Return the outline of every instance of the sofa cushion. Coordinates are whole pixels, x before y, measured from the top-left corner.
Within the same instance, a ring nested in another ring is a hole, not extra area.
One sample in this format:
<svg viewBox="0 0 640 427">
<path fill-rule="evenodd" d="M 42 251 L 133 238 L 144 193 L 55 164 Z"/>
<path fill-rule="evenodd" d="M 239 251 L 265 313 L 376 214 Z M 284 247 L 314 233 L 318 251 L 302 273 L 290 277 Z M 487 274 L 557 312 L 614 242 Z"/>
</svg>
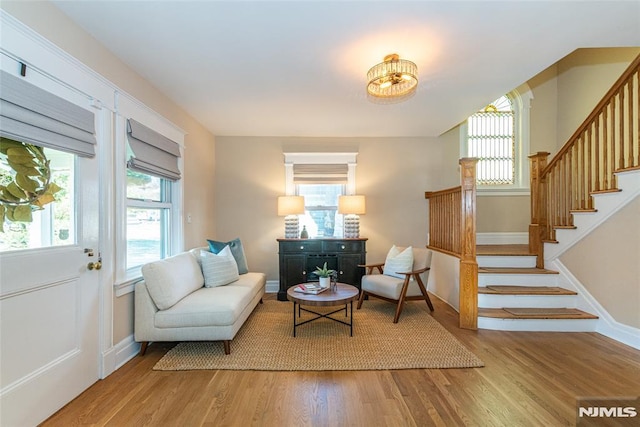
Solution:
<svg viewBox="0 0 640 427">
<path fill-rule="evenodd" d="M 372 274 L 363 276 L 361 286 L 363 291 L 368 291 L 374 294 L 396 300 L 399 299 L 401 292 L 404 280 L 386 275 L 376 274 Z M 406 295 L 407 296 L 418 296 L 422 295 L 421 291 L 416 281 L 409 281 L 408 289 Z"/>
<path fill-rule="evenodd" d="M 263 273 L 250 273 L 240 276 L 239 280 L 229 285 L 212 288 L 202 288 L 189 295 L 168 310 L 157 312 L 155 318 L 155 327 L 162 328 L 225 326 L 232 325 L 265 285 L 266 277 Z"/>
<path fill-rule="evenodd" d="M 202 271 L 204 276 L 204 287 L 210 287 L 223 286 L 238 280 L 239 276 L 237 264 L 228 245 L 217 254 L 207 251 L 200 251 Z"/>
<path fill-rule="evenodd" d="M 394 245 L 388 252 L 383 270 L 384 275 L 405 279 L 405 275 L 397 273 L 401 272 L 408 272 L 412 271 L 413 263 L 413 253 L 411 245 L 402 251 Z"/>
<path fill-rule="evenodd" d="M 244 274 L 248 272 L 248 267 L 244 251 L 241 240 L 237 238 L 228 242 L 223 242 L 212 240 L 207 240 L 209 248 L 212 253 L 218 253 L 223 250 L 225 246 L 229 246 L 232 254 L 237 264 L 239 274 Z"/>
<path fill-rule="evenodd" d="M 157 307 L 161 310 L 168 309 L 186 296 L 203 286 L 204 282 L 204 277 L 196 259 L 192 254 L 186 252 L 161 260 L 145 264 L 141 269 L 144 280 L 150 295 Z"/>
</svg>

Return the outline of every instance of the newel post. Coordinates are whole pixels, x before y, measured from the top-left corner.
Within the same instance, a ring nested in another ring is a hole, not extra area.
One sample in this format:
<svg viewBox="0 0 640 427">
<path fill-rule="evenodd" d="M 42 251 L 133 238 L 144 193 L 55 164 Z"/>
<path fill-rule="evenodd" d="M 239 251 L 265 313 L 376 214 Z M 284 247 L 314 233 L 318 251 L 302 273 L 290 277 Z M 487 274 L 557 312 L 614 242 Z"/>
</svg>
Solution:
<svg viewBox="0 0 640 427">
<path fill-rule="evenodd" d="M 473 158 L 461 158 L 459 162 L 461 169 L 461 225 L 460 236 L 461 242 L 459 296 L 459 327 L 466 329 L 477 329 L 478 303 L 478 265 L 476 259 L 476 165 L 479 159 Z"/>
<path fill-rule="evenodd" d="M 537 268 L 544 268 L 544 248 L 543 241 L 547 232 L 546 207 L 545 203 L 546 199 L 546 188 L 545 183 L 546 179 L 542 174 L 547 164 L 547 159 L 550 153 L 546 152 L 539 152 L 529 156 L 530 162 L 530 185 L 531 221 L 529 227 L 529 251 L 537 256 L 536 265 Z"/>
</svg>

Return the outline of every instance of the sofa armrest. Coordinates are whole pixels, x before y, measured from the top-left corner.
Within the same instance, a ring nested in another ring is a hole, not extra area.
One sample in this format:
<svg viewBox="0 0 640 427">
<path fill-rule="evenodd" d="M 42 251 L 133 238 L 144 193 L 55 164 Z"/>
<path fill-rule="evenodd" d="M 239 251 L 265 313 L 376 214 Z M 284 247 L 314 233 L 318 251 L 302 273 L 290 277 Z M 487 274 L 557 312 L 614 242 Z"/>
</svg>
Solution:
<svg viewBox="0 0 640 427">
<path fill-rule="evenodd" d="M 143 280 L 135 284 L 135 289 L 134 298 L 135 302 L 134 317 L 134 333 L 135 341 L 151 341 L 154 339 L 155 319 L 155 315 L 159 310 L 153 301 Z"/>
<path fill-rule="evenodd" d="M 384 263 L 376 263 L 374 264 L 370 264 L 358 265 L 358 267 L 365 268 L 367 269 L 366 274 L 368 275 L 373 273 L 373 269 L 376 268 L 381 275 L 383 273 L 383 269 Z"/>
</svg>

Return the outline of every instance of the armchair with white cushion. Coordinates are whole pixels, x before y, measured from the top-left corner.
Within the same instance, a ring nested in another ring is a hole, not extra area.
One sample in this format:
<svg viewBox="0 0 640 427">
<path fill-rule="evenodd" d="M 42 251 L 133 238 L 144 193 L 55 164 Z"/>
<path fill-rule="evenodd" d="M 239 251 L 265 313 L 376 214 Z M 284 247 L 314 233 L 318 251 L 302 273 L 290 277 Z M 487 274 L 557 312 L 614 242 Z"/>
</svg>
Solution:
<svg viewBox="0 0 640 427">
<path fill-rule="evenodd" d="M 430 250 L 425 248 L 412 248 L 411 246 L 404 248 L 393 246 L 387 255 L 386 261 L 383 263 L 360 265 L 366 269 L 366 275 L 362 277 L 361 292 L 356 309 L 361 309 L 365 297 L 369 296 L 378 298 L 396 304 L 397 307 L 393 323 L 397 323 L 406 301 L 424 300 L 432 312 L 434 309 L 425 286 L 428 279 L 432 254 Z M 379 274 L 374 274 L 375 268 Z"/>
</svg>

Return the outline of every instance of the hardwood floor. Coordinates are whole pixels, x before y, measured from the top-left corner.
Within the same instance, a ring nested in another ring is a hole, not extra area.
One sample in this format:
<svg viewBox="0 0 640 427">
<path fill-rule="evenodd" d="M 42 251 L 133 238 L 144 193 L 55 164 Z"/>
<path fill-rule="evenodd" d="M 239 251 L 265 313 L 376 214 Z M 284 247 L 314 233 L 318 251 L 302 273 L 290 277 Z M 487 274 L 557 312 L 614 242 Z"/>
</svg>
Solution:
<svg viewBox="0 0 640 427">
<path fill-rule="evenodd" d="M 484 361 L 486 367 L 473 369 L 324 372 L 191 371 L 179 372 L 152 371 L 152 367 L 172 345 L 168 343 L 151 344 L 144 357 L 137 357 L 104 380 L 98 382 L 45 422 L 44 426 L 92 425 L 97 426 L 202 426 L 385 426 L 551 426 L 576 425 L 576 397 L 634 397 L 640 395 L 640 352 L 595 333 L 535 333 L 461 330 L 457 328 L 457 313 L 434 296 L 435 318 Z"/>
</svg>

